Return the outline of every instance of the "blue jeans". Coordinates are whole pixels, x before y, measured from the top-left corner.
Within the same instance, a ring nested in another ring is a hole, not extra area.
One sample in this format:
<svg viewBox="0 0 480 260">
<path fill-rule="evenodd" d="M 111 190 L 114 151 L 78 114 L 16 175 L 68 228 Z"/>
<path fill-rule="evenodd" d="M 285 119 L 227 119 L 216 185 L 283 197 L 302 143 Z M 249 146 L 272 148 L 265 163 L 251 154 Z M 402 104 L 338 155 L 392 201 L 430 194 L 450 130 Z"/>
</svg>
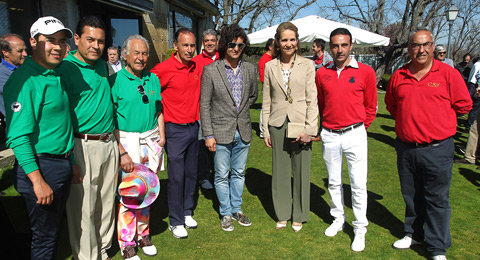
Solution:
<svg viewBox="0 0 480 260">
<path fill-rule="evenodd" d="M 216 144 L 216 151 L 214 157 L 215 174 L 214 183 L 217 195 L 220 205 L 220 215 L 222 216 L 231 215 L 236 212 L 241 211 L 242 197 L 244 187 L 245 177 L 244 171 L 245 169 L 250 143 L 244 142 L 241 138 L 238 130 L 236 130 L 233 142 L 226 144 Z M 231 170 L 231 177 L 229 177 L 230 168 Z"/>
</svg>

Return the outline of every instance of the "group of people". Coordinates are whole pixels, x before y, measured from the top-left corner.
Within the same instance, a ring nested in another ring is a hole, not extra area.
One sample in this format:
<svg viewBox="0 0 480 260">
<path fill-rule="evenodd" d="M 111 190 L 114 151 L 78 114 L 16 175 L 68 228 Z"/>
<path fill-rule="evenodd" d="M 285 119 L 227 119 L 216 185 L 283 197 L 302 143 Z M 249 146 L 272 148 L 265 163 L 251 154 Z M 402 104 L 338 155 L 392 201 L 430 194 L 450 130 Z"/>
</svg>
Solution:
<svg viewBox="0 0 480 260">
<path fill-rule="evenodd" d="M 265 145 L 272 149 L 272 196 L 278 230 L 286 228 L 289 220 L 293 230 L 298 233 L 309 219 L 310 205 L 310 170 L 313 140 L 321 139 L 323 158 L 327 169 L 332 221 L 324 233 L 328 238 L 337 235 L 344 227 L 346 221 L 342 180 L 343 154 L 346 158 L 352 193 L 354 238 L 350 248 L 354 251 L 364 251 L 367 228 L 367 177 L 368 165 L 367 130 L 374 120 L 377 112 L 376 76 L 372 68 L 355 60 L 351 33 L 345 27 L 331 31 L 329 42 L 330 55 L 325 50 L 325 41 L 318 40 L 313 43 L 314 61 L 300 56 L 298 28 L 290 22 L 280 23 L 273 38 L 266 43 L 266 54 L 259 63 L 259 71 L 242 57 L 251 45 L 245 31 L 236 24 L 224 26 L 219 35 L 211 29 L 203 33 L 204 51 L 195 57 L 196 39 L 192 30 L 181 28 L 173 35 L 175 54 L 149 71 L 145 70 L 150 51 L 148 41 L 140 35 L 129 36 L 121 49 L 124 62 L 118 59 L 118 48 L 108 48 L 108 64 L 100 59 L 105 47 L 105 24 L 94 15 L 81 18 L 74 33 L 54 17 L 42 17 L 31 26 L 29 42 L 33 53 L 9 78 L 4 87 L 7 129 L 7 144 L 16 154 L 14 185 L 26 202 L 32 233 L 32 259 L 52 259 L 63 213 L 66 209 L 72 253 L 75 259 L 106 259 L 116 224 L 121 255 L 128 260 L 140 259 L 135 251 L 140 247 L 146 255 L 157 255 L 157 249 L 149 239 L 149 210 L 159 191 L 157 172 L 163 165 L 163 151 L 167 154 L 169 229 L 175 238 L 188 238 L 187 229 L 196 229 L 198 224 L 193 217 L 195 188 L 198 180 L 202 185 L 209 177 L 197 177 L 201 158 L 213 157 L 214 185 L 219 202 L 220 226 L 223 231 L 234 231 L 234 221 L 245 227 L 253 224 L 241 209 L 245 179 L 245 169 L 252 136 L 250 109 L 258 97 L 257 74 L 263 84 L 262 117 L 261 129 Z M 395 119 L 397 162 L 402 194 L 405 201 L 405 237 L 393 243 L 393 248 L 406 249 L 425 241 L 432 259 L 446 259 L 446 250 L 451 244 L 449 228 L 450 214 L 449 194 L 454 150 L 452 137 L 456 131 L 456 113 L 469 113 L 472 102 L 459 72 L 432 57 L 435 45 L 432 33 L 427 28 L 412 31 L 408 41 L 408 52 L 412 61 L 393 73 L 385 98 L 387 109 Z M 66 40 L 73 37 L 77 49 L 66 55 Z M 116 192 L 120 197 L 117 222 L 114 214 Z M 24 45 L 14 49 L 24 60 Z"/>
</svg>

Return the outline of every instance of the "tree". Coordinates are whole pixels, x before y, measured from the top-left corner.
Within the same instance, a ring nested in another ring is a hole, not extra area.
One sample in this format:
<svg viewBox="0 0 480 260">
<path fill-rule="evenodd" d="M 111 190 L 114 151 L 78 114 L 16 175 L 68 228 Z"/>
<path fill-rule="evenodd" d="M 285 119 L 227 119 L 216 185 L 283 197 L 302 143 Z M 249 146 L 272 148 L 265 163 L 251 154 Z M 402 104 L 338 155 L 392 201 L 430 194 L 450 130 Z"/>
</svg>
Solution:
<svg viewBox="0 0 480 260">
<path fill-rule="evenodd" d="M 215 17 L 215 23 L 217 30 L 228 24 L 245 22 L 249 25 L 246 29 L 248 33 L 255 31 L 255 28 L 263 28 L 261 27 L 272 25 L 273 21 L 281 20 L 279 22 L 291 21 L 297 16 L 299 11 L 307 7 L 316 2 L 316 0 L 303 0 L 301 1 L 285 0 L 212 0 L 213 4 L 219 8 L 220 15 Z"/>
<path fill-rule="evenodd" d="M 432 30 L 437 41 L 446 40 L 448 33 L 448 26 L 445 16 L 445 12 L 452 3 L 452 1 L 438 0 L 334 0 L 332 5 L 328 8 L 338 14 L 338 18 L 346 20 L 351 20 L 360 25 L 364 29 L 390 37 L 391 41 L 390 46 L 384 47 L 374 48 L 374 52 L 380 57 L 380 63 L 376 70 L 378 82 L 385 72 L 392 67 L 392 64 L 399 58 L 403 56 L 407 56 L 405 48 L 407 47 L 409 33 L 416 28 L 423 27 Z M 459 16 L 455 22 L 455 28 L 453 31 L 451 52 L 457 61 L 464 53 L 469 52 L 478 51 L 480 46 L 479 40 L 480 26 L 478 22 L 480 18 L 479 0 L 456 0 L 453 1 L 460 10 Z"/>
</svg>

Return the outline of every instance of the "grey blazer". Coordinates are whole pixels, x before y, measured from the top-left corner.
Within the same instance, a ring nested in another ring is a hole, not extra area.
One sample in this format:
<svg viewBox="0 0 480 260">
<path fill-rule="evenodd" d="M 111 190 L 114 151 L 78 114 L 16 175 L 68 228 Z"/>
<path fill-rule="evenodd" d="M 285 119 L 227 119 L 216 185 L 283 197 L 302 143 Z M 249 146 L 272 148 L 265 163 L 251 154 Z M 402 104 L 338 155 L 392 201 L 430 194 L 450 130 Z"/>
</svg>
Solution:
<svg viewBox="0 0 480 260">
<path fill-rule="evenodd" d="M 231 92 L 231 90 L 224 64 L 224 60 L 220 59 L 204 68 L 201 80 L 200 105 L 200 117 L 202 124 L 203 136 L 213 135 L 217 143 L 222 144 L 228 144 L 233 141 L 236 129 L 239 131 L 241 138 L 244 142 L 250 142 L 252 138 L 252 130 L 249 107 L 256 101 L 258 95 L 257 76 L 257 72 L 253 64 L 243 61 L 241 65 L 243 82 L 242 94 L 242 98 L 239 110 L 238 112 Z"/>
</svg>

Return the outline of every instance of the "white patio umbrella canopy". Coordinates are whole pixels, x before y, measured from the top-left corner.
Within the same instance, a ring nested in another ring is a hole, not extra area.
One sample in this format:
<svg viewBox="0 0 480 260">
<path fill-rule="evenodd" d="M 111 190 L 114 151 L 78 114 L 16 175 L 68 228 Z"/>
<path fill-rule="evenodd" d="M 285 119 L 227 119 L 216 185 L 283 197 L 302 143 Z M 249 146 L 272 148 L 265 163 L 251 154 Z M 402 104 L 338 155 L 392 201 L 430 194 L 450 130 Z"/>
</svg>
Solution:
<svg viewBox="0 0 480 260">
<path fill-rule="evenodd" d="M 301 43 L 310 43 L 317 39 L 322 39 L 329 43 L 330 32 L 337 28 L 346 28 L 352 33 L 354 47 L 388 46 L 390 39 L 384 36 L 374 33 L 349 25 L 325 19 L 315 15 L 311 15 L 306 17 L 290 21 L 297 26 L 299 34 L 299 39 Z M 269 38 L 274 38 L 274 37 L 278 24 L 252 33 L 248 35 L 251 46 L 263 47 Z"/>
</svg>

